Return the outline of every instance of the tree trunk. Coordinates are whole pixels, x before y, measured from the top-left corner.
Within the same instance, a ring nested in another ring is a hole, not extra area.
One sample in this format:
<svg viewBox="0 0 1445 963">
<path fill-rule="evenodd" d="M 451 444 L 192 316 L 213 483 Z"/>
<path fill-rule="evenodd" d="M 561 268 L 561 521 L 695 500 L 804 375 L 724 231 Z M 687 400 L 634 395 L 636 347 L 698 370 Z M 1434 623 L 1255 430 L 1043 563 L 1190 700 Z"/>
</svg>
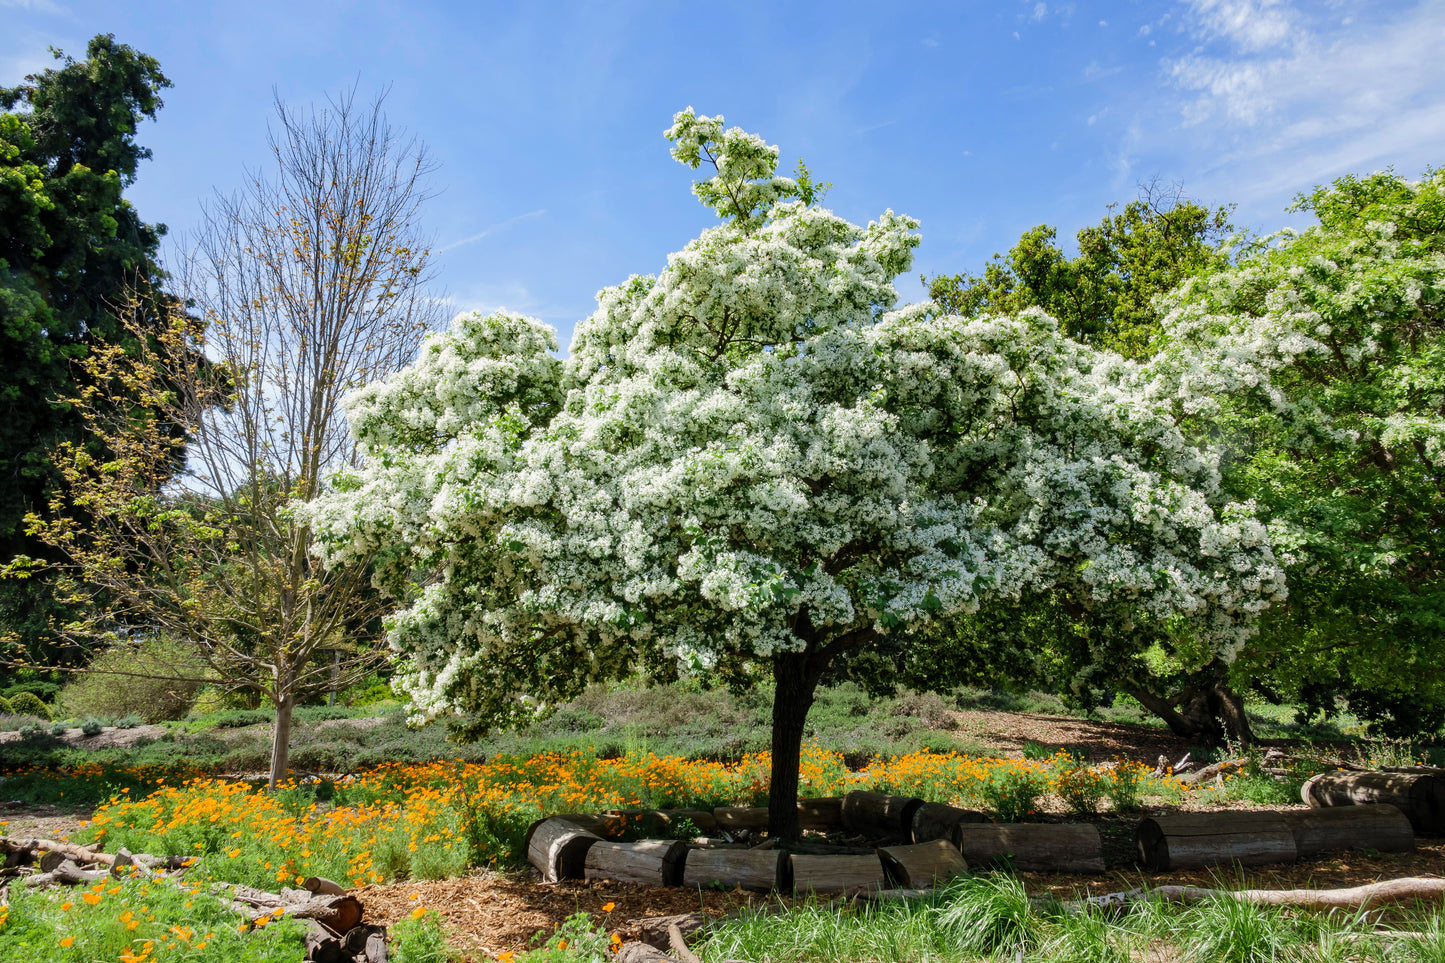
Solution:
<svg viewBox="0 0 1445 963">
<path fill-rule="evenodd" d="M 292 714 L 296 701 L 293 693 L 288 690 L 275 704 L 276 712 L 268 787 L 273 790 L 286 779 L 289 760 L 289 741 L 291 732 Z"/>
<path fill-rule="evenodd" d="M 771 837 L 787 841 L 796 840 L 800 835 L 799 815 L 797 807 L 801 745 L 806 717 L 813 701 L 822 666 L 813 666 L 807 652 L 781 654 L 774 657 L 775 692 L 772 716 L 772 759 L 768 817 L 768 830 Z"/>
<path fill-rule="evenodd" d="M 1243 698 L 1219 678 L 1199 686 L 1192 686 L 1172 698 L 1162 697 L 1138 685 L 1128 686 L 1125 691 L 1166 724 L 1174 735 L 1185 738 L 1200 740 L 1206 744 L 1220 746 L 1229 738 L 1244 746 L 1252 745 L 1255 740 L 1244 709 Z"/>
</svg>

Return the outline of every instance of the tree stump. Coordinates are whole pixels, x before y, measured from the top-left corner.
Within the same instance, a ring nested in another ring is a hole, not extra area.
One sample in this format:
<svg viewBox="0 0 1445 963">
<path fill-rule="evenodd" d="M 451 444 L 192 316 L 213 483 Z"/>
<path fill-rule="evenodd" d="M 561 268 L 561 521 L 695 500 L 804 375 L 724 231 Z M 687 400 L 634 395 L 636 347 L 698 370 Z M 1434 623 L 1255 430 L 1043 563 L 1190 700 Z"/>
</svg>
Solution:
<svg viewBox="0 0 1445 963">
<path fill-rule="evenodd" d="M 1232 863 L 1247 866 L 1294 862 L 1298 855 L 1292 828 L 1282 814 L 1274 812 L 1234 812 L 1190 813 L 1146 818 L 1140 822 L 1136 836 L 1140 860 L 1146 867 L 1156 870 L 1193 869 Z"/>
<path fill-rule="evenodd" d="M 815 855 L 793 854 L 791 858 L 793 889 L 797 895 L 818 894 L 841 894 L 852 895 L 865 892 L 875 892 L 886 888 L 886 878 L 878 855 Z"/>
<path fill-rule="evenodd" d="M 963 809 L 940 803 L 926 802 L 914 812 L 911 823 L 911 838 L 914 843 L 922 843 L 937 840 L 949 840 L 953 837 L 955 826 L 967 823 L 982 823 L 988 821 L 984 813 L 974 810 Z"/>
<path fill-rule="evenodd" d="M 800 829 L 805 830 L 824 831 L 837 829 L 843 827 L 843 797 L 815 797 L 811 798 L 800 798 L 798 802 L 799 822 Z"/>
<path fill-rule="evenodd" d="M 745 889 L 762 892 L 791 889 L 787 874 L 787 854 L 779 850 L 718 849 L 698 848 L 689 850 L 684 863 L 683 884 L 689 888 L 719 885 L 727 889 L 739 886 Z"/>
<path fill-rule="evenodd" d="M 593 844 L 585 855 L 584 872 L 586 880 L 609 879 L 623 882 L 666 887 L 681 885 L 687 850 L 686 844 L 679 840 L 646 840 L 634 843 L 598 842 Z"/>
<path fill-rule="evenodd" d="M 1382 852 L 1402 852 L 1412 850 L 1415 844 L 1415 834 L 1407 817 L 1393 805 L 1377 804 L 1294 811 L 1284 814 L 1293 834 L 1299 858 L 1309 858 L 1334 849 L 1376 850 Z"/>
<path fill-rule="evenodd" d="M 729 832 L 736 832 L 746 830 L 758 831 L 767 829 L 768 824 L 768 807 L 718 807 L 713 810 L 717 828 Z"/>
<path fill-rule="evenodd" d="M 913 815 L 924 803 L 922 799 L 857 790 L 847 793 L 840 808 L 843 827 L 850 832 L 872 837 L 886 837 L 910 839 Z"/>
<path fill-rule="evenodd" d="M 1074 873 L 1101 873 L 1105 871 L 1101 839 L 1096 828 L 1089 824 L 1022 823 L 1018 824 L 962 823 L 955 826 L 952 841 L 972 868 L 1008 868 L 1029 872 Z"/>
<path fill-rule="evenodd" d="M 1337 807 L 1370 804 L 1388 804 L 1396 807 L 1407 817 L 1416 833 L 1427 835 L 1445 835 L 1445 779 L 1431 772 L 1357 772 L 1335 771 L 1316 775 L 1305 783 L 1301 791 L 1302 800 L 1313 808 Z"/>
<path fill-rule="evenodd" d="M 529 830 L 527 853 L 529 862 L 541 872 L 545 882 L 556 882 L 563 879 L 579 879 L 584 877 L 586 856 L 591 847 L 600 841 L 600 837 L 567 819 L 552 817 L 540 821 Z"/>
<path fill-rule="evenodd" d="M 968 869 L 967 861 L 957 847 L 944 838 L 905 846 L 884 847 L 877 850 L 890 886 L 912 889 L 927 889 L 966 873 Z"/>
</svg>

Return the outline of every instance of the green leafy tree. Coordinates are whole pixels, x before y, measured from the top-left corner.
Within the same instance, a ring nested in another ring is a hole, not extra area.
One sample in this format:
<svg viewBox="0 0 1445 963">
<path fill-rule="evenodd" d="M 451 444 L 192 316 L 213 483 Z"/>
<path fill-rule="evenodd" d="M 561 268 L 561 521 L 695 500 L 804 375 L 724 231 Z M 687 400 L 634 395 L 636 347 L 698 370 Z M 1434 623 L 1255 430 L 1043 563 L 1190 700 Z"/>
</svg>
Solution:
<svg viewBox="0 0 1445 963">
<path fill-rule="evenodd" d="M 144 223 L 123 195 L 149 151 L 135 143 L 135 130 L 142 119 L 154 117 L 162 104 L 158 92 L 171 85 L 155 60 L 103 34 L 90 41 L 83 62 L 55 53 L 62 65 L 29 77 L 20 85 L 0 92 L 0 220 L 0 392 L 0 560 L 46 552 L 26 531 L 26 513 L 46 510 L 59 475 L 51 455 L 63 442 L 93 444 L 80 416 L 60 399 L 75 392 L 78 361 L 94 346 L 126 340 L 115 307 L 139 296 L 149 314 L 161 298 L 156 253 L 163 226 Z M 55 650 L 48 622 L 64 613 L 46 579 L 0 581 L 0 628 L 22 641 L 24 659 L 47 662 L 61 660 L 76 650 Z"/>
<path fill-rule="evenodd" d="M 1059 320 L 1064 331 L 1076 340 L 1134 357 L 1146 356 L 1159 332 L 1160 313 L 1153 302 L 1191 275 L 1222 262 L 1220 244 L 1232 231 L 1226 206 L 1210 210 L 1152 183 L 1120 211 L 1077 233 L 1079 253 L 1071 259 L 1057 246 L 1057 228 L 1041 224 L 1024 233 L 1006 255 L 996 255 L 980 275 L 965 273 L 923 279 L 930 296 L 944 313 L 967 317 L 1015 313 L 1037 306 Z"/>
<path fill-rule="evenodd" d="M 1300 197 L 1296 209 L 1313 213 L 1319 222 L 1300 232 L 1285 232 L 1247 247 L 1237 264 L 1196 277 L 1166 298 L 1169 349 L 1159 360 L 1161 388 L 1177 399 L 1178 417 L 1195 431 L 1215 437 L 1230 453 L 1226 483 L 1236 496 L 1254 499 L 1270 522 L 1274 541 L 1288 567 L 1290 602 L 1266 619 L 1260 636 L 1243 650 L 1238 670 L 1280 694 L 1332 709 L 1335 695 L 1350 698 L 1352 707 L 1405 730 L 1437 728 L 1445 695 L 1445 170 L 1435 169 L 1415 183 L 1389 172 L 1342 179 Z"/>
</svg>

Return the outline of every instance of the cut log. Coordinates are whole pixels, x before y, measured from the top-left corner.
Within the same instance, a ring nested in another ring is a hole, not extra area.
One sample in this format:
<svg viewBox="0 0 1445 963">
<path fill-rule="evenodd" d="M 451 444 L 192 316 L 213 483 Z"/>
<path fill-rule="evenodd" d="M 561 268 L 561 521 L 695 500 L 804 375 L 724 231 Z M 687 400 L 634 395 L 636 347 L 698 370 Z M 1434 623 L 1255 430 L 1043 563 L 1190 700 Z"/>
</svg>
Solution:
<svg viewBox="0 0 1445 963">
<path fill-rule="evenodd" d="M 841 817 L 844 828 L 850 832 L 872 837 L 911 838 L 912 820 L 915 812 L 925 803 L 919 798 L 855 790 L 845 795 L 842 807 Z"/>
<path fill-rule="evenodd" d="M 718 886 L 729 889 L 739 886 L 747 890 L 762 892 L 791 889 L 787 875 L 787 854 L 780 850 L 717 849 L 690 849 L 685 860 L 683 880 L 687 888 Z"/>
<path fill-rule="evenodd" d="M 280 909 L 287 915 L 304 920 L 312 920 L 323 925 L 334 934 L 340 936 L 360 924 L 363 917 L 363 905 L 353 896 L 315 896 L 303 890 L 290 890 L 277 894 L 241 885 L 218 883 L 214 888 L 231 896 L 231 906 L 234 911 L 253 919 Z"/>
<path fill-rule="evenodd" d="M 596 842 L 586 853 L 584 863 L 584 875 L 587 880 L 606 879 L 652 886 L 676 886 L 681 884 L 687 851 L 686 844 L 678 840 L 646 840 L 634 843 Z"/>
<path fill-rule="evenodd" d="M 365 963 L 388 963 L 388 949 L 387 932 L 385 926 L 371 926 L 362 954 Z"/>
<path fill-rule="evenodd" d="M 48 871 L 55 881 L 73 885 L 87 884 L 110 878 L 108 870 L 92 870 L 84 869 L 68 858 L 63 858 L 59 863 L 55 865 Z"/>
<path fill-rule="evenodd" d="M 544 882 L 552 883 L 565 879 L 582 879 L 585 872 L 585 859 L 590 848 L 600 841 L 600 837 L 567 819 L 559 817 L 551 817 L 534 826 L 530 834 L 528 849 L 528 861 L 541 872 Z"/>
<path fill-rule="evenodd" d="M 622 944 L 618 949 L 614 959 L 616 963 L 681 963 L 676 958 L 646 943 L 633 941 Z"/>
<path fill-rule="evenodd" d="M 1337 771 L 1318 774 L 1307 781 L 1301 789 L 1302 800 L 1314 808 L 1322 808 L 1368 804 L 1386 804 L 1395 806 L 1406 816 L 1417 834 L 1432 835 L 1445 835 L 1445 778 L 1431 773 L 1342 772 Z"/>
<path fill-rule="evenodd" d="M 1028 823 L 999 825 L 987 823 L 955 825 L 953 841 L 971 868 L 1007 868 L 1028 872 L 1071 873 L 1101 873 L 1105 871 L 1101 839 L 1096 827 L 1090 824 L 1072 824 Z"/>
<path fill-rule="evenodd" d="M 553 819 L 563 820 L 580 829 L 604 839 L 619 839 L 623 832 L 622 822 L 618 817 L 597 813 L 569 813 L 553 815 L 533 822 L 525 834 L 523 846 L 530 853 L 534 834 L 545 823 Z"/>
<path fill-rule="evenodd" d="M 346 895 L 346 890 L 334 881 L 322 877 L 313 876 L 305 878 L 303 886 L 309 893 L 325 895 Z"/>
<path fill-rule="evenodd" d="M 304 959 L 310 963 L 351 963 L 354 954 L 344 949 L 341 940 L 314 921 L 309 921 L 304 937 L 305 953 Z"/>
<path fill-rule="evenodd" d="M 731 833 L 747 830 L 755 831 L 766 830 L 768 823 L 768 809 L 764 807 L 717 807 L 713 811 L 718 829 Z"/>
<path fill-rule="evenodd" d="M 109 868 L 114 861 L 114 855 L 98 851 L 99 844 L 91 844 L 91 846 L 81 846 L 64 842 L 46 839 L 37 839 L 30 843 L 35 849 L 58 853 L 80 865 L 91 865 L 98 864 Z"/>
<path fill-rule="evenodd" d="M 790 856 L 794 893 L 800 896 L 810 894 L 841 894 L 850 895 L 881 890 L 886 887 L 886 880 L 879 857 L 875 854 L 864 856 L 815 856 L 796 854 Z"/>
<path fill-rule="evenodd" d="M 1415 843 L 1415 835 L 1409 821 L 1399 809 L 1391 805 L 1377 804 L 1290 811 L 1283 814 L 1292 831 L 1299 858 L 1309 858 L 1331 850 L 1343 849 L 1372 850 L 1383 852 L 1403 852 L 1413 850 Z"/>
<path fill-rule="evenodd" d="M 825 831 L 843 828 L 842 808 L 843 810 L 843 797 L 815 797 L 798 799 L 799 828 L 803 830 Z"/>
<path fill-rule="evenodd" d="M 691 936 L 710 922 L 710 917 L 702 911 L 685 914 L 657 917 L 650 917 L 629 921 L 629 925 L 636 925 L 638 939 L 658 949 L 666 950 L 669 946 L 671 930 L 675 927 L 684 936 Z"/>
<path fill-rule="evenodd" d="M 982 823 L 987 821 L 985 814 L 975 810 L 963 809 L 940 803 L 926 802 L 914 812 L 911 824 L 911 838 L 914 843 L 922 843 L 934 840 L 951 840 L 956 826 L 967 823 Z"/>
<path fill-rule="evenodd" d="M 1152 870 L 1196 869 L 1208 866 L 1234 864 L 1249 866 L 1295 862 L 1297 850 L 1291 826 L 1280 813 L 1227 811 L 1214 813 L 1189 813 L 1148 818 L 1141 821 L 1136 832 L 1137 849 L 1141 863 Z"/>
<path fill-rule="evenodd" d="M 890 886 L 897 888 L 924 889 L 939 885 L 957 876 L 964 875 L 968 869 L 967 861 L 952 842 L 942 839 L 911 845 L 879 848 L 878 853 Z"/>
</svg>

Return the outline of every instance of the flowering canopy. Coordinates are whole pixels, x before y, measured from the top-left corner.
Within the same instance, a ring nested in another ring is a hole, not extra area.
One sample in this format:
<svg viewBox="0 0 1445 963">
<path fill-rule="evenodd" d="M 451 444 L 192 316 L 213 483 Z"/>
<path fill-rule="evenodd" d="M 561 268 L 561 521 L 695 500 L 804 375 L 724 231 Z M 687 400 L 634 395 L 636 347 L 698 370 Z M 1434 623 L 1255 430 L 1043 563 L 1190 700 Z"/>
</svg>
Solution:
<svg viewBox="0 0 1445 963">
<path fill-rule="evenodd" d="M 1445 617 L 1445 342 L 1445 171 L 1435 170 L 1416 183 L 1389 173 L 1340 180 L 1301 198 L 1297 208 L 1317 214 L 1318 225 L 1264 239 L 1245 252 L 1236 266 L 1202 275 L 1169 295 L 1164 326 L 1173 347 L 1158 359 L 1156 393 L 1174 398 L 1180 417 L 1204 423 L 1233 448 L 1226 488 L 1259 500 L 1290 573 L 1291 599 L 1254 652 L 1255 669 L 1281 692 L 1332 707 L 1335 694 L 1349 695 L 1357 712 L 1394 691 L 1445 701 L 1445 679 L 1439 654 Z"/>
<path fill-rule="evenodd" d="M 1148 623 L 1213 653 L 1233 651 L 1249 634 L 1255 615 L 1284 589 L 1262 527 L 1243 505 L 1221 505 L 1214 458 L 1185 442 L 1164 403 L 1148 398 L 1135 364 L 1070 342 L 1042 312 L 971 321 L 937 315 L 927 304 L 896 310 L 893 279 L 909 268 L 917 223 L 890 210 L 864 228 L 798 199 L 795 182 L 775 176 L 777 148 L 688 109 L 668 132 L 675 158 L 693 167 L 710 160 L 719 173 L 695 189 L 724 219 L 670 258 L 664 271 L 600 291 L 596 313 L 578 326 L 567 361 L 554 360 L 552 330 L 514 314 L 464 315 L 427 343 L 415 365 L 351 398 L 352 427 L 369 455 L 365 470 L 309 509 L 322 553 L 334 564 L 388 547 L 405 547 L 392 578 L 415 566 L 438 574 L 394 621 L 390 640 L 405 662 L 401 683 L 423 717 L 464 709 L 501 723 L 531 712 L 522 696 L 565 699 L 594 679 L 743 660 L 809 659 L 802 712 L 827 661 L 883 637 L 904 640 L 927 623 L 1067 583 L 1126 637 Z"/>
</svg>

